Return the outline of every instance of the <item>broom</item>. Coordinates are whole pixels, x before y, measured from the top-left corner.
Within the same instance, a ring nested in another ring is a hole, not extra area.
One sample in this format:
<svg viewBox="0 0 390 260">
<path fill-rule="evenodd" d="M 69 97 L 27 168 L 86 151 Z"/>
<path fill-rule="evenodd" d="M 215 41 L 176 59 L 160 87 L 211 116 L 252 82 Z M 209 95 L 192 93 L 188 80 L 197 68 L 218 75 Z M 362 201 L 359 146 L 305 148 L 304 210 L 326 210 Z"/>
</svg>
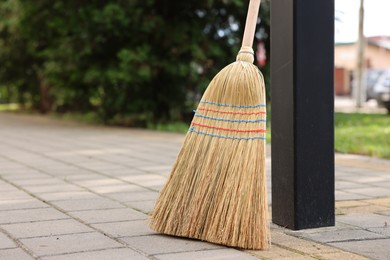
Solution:
<svg viewBox="0 0 390 260">
<path fill-rule="evenodd" d="M 237 56 L 236 61 L 222 69 L 210 83 L 198 106 L 183 145 L 166 184 L 161 192 L 151 216 L 150 227 L 158 232 L 177 236 L 193 238 L 234 247 L 250 249 L 267 249 L 270 243 L 266 191 L 265 166 L 265 135 L 266 119 L 265 90 L 263 76 L 253 63 L 254 55 L 252 48 L 260 0 L 250 0 L 242 46 Z"/>
</svg>

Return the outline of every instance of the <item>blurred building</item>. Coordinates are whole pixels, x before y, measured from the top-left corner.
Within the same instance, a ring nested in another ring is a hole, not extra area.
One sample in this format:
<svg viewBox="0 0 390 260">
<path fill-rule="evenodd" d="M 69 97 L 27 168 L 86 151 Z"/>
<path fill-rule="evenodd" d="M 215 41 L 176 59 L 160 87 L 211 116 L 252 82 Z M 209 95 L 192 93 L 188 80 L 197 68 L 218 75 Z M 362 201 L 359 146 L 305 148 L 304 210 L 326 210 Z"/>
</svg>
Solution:
<svg viewBox="0 0 390 260">
<path fill-rule="evenodd" d="M 336 95 L 349 95 L 351 92 L 351 85 L 353 77 L 353 71 L 355 70 L 357 62 L 356 60 L 357 56 L 357 42 L 352 42 L 350 43 L 336 43 L 335 48 L 335 81 L 334 86 Z M 369 69 L 383 69 L 390 68 L 390 36 L 377 36 L 375 37 L 370 37 L 366 38 L 365 58 L 366 68 Z"/>
</svg>

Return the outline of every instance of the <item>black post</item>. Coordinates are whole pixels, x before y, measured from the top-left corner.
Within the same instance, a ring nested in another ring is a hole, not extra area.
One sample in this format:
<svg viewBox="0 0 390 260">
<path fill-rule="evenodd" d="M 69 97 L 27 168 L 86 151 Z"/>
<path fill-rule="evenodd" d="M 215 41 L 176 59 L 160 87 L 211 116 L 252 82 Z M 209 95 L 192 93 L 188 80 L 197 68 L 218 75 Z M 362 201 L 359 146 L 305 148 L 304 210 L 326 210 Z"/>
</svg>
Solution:
<svg viewBox="0 0 390 260">
<path fill-rule="evenodd" d="M 335 225 L 334 188 L 334 92 L 333 87 L 334 57 L 334 0 L 271 0 L 271 76 L 272 156 L 272 221 L 276 224 L 295 230 Z"/>
</svg>

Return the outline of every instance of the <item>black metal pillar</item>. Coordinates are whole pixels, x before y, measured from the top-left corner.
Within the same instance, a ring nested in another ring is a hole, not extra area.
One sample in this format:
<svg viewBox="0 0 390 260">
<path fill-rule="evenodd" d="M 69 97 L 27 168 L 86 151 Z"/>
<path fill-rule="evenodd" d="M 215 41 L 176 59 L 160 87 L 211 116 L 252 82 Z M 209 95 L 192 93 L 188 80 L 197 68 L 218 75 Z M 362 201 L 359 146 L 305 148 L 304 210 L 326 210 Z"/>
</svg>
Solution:
<svg viewBox="0 0 390 260">
<path fill-rule="evenodd" d="M 272 221 L 277 224 L 294 230 L 327 226 L 335 225 L 334 188 L 334 96 L 333 83 L 334 61 L 334 0 L 271 0 L 271 82 L 272 152 Z"/>
</svg>

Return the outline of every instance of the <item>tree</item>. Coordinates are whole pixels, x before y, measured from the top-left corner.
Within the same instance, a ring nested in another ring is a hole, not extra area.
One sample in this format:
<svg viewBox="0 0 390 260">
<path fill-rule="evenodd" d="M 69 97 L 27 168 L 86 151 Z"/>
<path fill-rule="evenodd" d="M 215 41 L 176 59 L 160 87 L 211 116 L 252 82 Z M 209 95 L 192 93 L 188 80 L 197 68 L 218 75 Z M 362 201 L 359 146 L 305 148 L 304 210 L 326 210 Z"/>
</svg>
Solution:
<svg viewBox="0 0 390 260">
<path fill-rule="evenodd" d="M 7 15 L 0 22 L 0 41 L 4 49 L 0 53 L 0 60 L 7 60 L 7 66 L 0 68 L 0 81 L 3 86 L 12 86 L 16 91 L 19 101 L 40 108 L 42 112 L 95 111 L 103 121 L 109 122 L 116 118 L 130 118 L 129 124 L 140 124 L 181 118 L 186 112 L 191 110 L 212 77 L 224 66 L 233 61 L 240 45 L 247 5 L 239 0 L 222 1 L 210 0 L 169 1 L 161 0 L 127 1 L 123 0 L 113 1 L 39 0 L 35 1 L 19 0 L 5 0 L 0 6 L 0 12 Z M 265 17 L 261 36 L 267 38 L 269 34 L 269 21 Z M 12 24 L 7 17 L 14 17 Z M 269 6 L 267 2 L 263 6 L 264 10 Z"/>
</svg>

